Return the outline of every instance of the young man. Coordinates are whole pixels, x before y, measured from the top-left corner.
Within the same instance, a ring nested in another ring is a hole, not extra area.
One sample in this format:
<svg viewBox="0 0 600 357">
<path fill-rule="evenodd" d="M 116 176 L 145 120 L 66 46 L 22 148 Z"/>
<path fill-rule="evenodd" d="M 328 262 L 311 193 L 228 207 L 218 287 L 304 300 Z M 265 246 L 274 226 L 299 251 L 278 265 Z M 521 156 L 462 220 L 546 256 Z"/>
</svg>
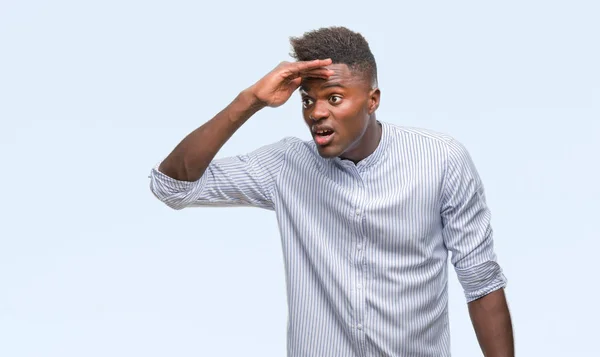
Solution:
<svg viewBox="0 0 600 357">
<path fill-rule="evenodd" d="M 471 318 L 484 355 L 488 357 L 514 356 L 511 320 L 503 289 L 506 281 L 493 250 L 492 231 L 482 183 L 466 149 L 451 137 L 429 131 L 405 128 L 378 121 L 375 114 L 380 102 L 375 60 L 365 38 L 341 26 L 312 31 L 291 40 L 297 62 L 282 63 L 252 86 L 244 90 L 220 113 L 184 138 L 166 159 L 151 171 L 151 189 L 158 199 L 174 209 L 196 206 L 257 206 L 275 211 L 281 234 L 286 274 L 288 307 L 288 357 L 319 357 L 342 356 L 436 357 L 450 356 L 450 344 L 447 299 L 447 261 L 449 254 L 465 293 Z M 261 108 L 282 106 L 297 88 L 301 91 L 304 119 L 314 139 L 306 142 L 293 138 L 287 138 L 244 155 L 213 160 L 217 152 L 242 124 Z"/>
</svg>

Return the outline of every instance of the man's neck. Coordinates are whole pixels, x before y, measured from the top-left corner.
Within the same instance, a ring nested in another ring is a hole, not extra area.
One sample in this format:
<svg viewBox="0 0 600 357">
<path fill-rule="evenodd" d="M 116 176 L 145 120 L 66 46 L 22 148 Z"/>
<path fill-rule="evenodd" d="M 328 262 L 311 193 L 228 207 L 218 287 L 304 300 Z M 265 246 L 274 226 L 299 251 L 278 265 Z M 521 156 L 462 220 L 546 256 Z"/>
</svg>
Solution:
<svg viewBox="0 0 600 357">
<path fill-rule="evenodd" d="M 381 140 L 382 132 L 382 128 L 381 124 L 376 119 L 374 115 L 370 121 L 369 126 L 365 132 L 359 143 L 356 148 L 345 154 L 339 157 L 343 160 L 349 160 L 356 164 L 367 157 L 371 155 L 377 148 Z"/>
</svg>

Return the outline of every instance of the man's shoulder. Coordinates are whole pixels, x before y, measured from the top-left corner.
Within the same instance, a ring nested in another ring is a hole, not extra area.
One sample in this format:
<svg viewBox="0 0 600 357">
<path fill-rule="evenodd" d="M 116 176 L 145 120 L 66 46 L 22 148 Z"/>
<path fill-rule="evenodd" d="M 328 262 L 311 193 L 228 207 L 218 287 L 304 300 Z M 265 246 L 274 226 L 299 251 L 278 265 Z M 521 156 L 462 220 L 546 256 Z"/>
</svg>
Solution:
<svg viewBox="0 0 600 357">
<path fill-rule="evenodd" d="M 387 123 L 392 140 L 398 146 L 397 149 L 404 148 L 409 148 L 408 152 L 433 152 L 447 157 L 451 156 L 462 160 L 470 155 L 464 144 L 453 136 L 436 130 Z M 401 150 L 396 150 L 399 152 L 406 152 Z"/>
<path fill-rule="evenodd" d="M 450 144 L 455 141 L 455 138 L 448 134 L 438 131 L 430 129 L 400 125 L 386 122 L 385 124 L 388 126 L 391 135 L 396 138 L 414 139 L 427 142 Z"/>
<path fill-rule="evenodd" d="M 315 148 L 314 142 L 311 140 L 306 140 L 293 136 L 287 136 L 282 138 L 279 142 L 286 147 L 294 151 L 304 151 L 308 153 L 313 153 Z"/>
<path fill-rule="evenodd" d="M 291 136 L 284 136 L 277 140 L 270 143 L 264 144 L 257 149 L 267 149 L 288 151 L 290 149 L 296 149 L 309 146 L 307 141 L 301 139 L 297 137 Z"/>
<path fill-rule="evenodd" d="M 289 158 L 291 156 L 297 157 L 298 156 L 306 157 L 310 156 L 314 156 L 318 154 L 315 144 L 312 140 L 304 140 L 300 138 L 293 136 L 285 136 L 277 141 L 273 142 L 262 147 L 262 149 L 267 150 L 273 150 L 281 152 L 285 156 Z"/>
</svg>

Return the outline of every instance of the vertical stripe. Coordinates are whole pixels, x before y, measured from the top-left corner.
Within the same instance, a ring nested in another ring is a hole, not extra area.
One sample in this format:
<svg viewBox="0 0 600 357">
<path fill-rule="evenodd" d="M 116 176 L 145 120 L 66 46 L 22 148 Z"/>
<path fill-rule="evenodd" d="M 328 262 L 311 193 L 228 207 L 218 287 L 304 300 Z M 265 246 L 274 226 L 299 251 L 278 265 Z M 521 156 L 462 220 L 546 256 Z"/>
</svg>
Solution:
<svg viewBox="0 0 600 357">
<path fill-rule="evenodd" d="M 490 212 L 486 204 L 483 186 L 471 158 L 463 145 L 447 135 L 421 129 L 402 127 L 382 122 L 382 139 L 374 153 L 357 164 L 337 158 L 325 159 L 319 156 L 313 142 L 287 138 L 244 155 L 214 160 L 201 179 L 195 182 L 183 182 L 172 179 L 153 168 L 150 175 L 150 187 L 155 196 L 170 207 L 177 209 L 196 206 L 254 206 L 274 211 L 280 231 L 284 260 L 288 305 L 287 344 L 289 357 L 339 356 L 350 357 L 450 357 L 450 336 L 448 320 L 448 275 L 447 262 L 450 257 L 465 293 L 466 301 L 471 301 L 505 286 L 506 280 L 494 254 Z"/>
</svg>

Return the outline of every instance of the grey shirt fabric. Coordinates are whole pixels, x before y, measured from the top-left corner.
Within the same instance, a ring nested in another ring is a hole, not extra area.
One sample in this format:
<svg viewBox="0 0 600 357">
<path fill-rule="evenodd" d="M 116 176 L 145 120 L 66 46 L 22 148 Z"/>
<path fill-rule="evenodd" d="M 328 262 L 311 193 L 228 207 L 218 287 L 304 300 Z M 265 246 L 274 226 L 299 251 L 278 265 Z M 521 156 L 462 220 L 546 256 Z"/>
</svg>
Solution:
<svg viewBox="0 0 600 357">
<path fill-rule="evenodd" d="M 203 176 L 195 182 L 178 181 L 158 171 L 158 163 L 150 172 L 150 188 L 156 197 L 173 209 L 200 206 L 254 206 L 274 211 L 279 227 L 284 257 L 288 307 L 287 351 L 289 357 L 343 356 L 436 357 L 450 356 L 450 337 L 448 315 L 448 256 L 457 274 L 468 303 L 507 285 L 493 249 L 493 234 L 482 182 L 469 154 L 463 145 L 450 136 L 423 129 L 409 128 L 382 122 L 382 137 L 376 151 L 357 164 L 339 158 L 325 159 L 319 156 L 313 141 L 287 138 L 247 154 L 213 160 Z"/>
</svg>

